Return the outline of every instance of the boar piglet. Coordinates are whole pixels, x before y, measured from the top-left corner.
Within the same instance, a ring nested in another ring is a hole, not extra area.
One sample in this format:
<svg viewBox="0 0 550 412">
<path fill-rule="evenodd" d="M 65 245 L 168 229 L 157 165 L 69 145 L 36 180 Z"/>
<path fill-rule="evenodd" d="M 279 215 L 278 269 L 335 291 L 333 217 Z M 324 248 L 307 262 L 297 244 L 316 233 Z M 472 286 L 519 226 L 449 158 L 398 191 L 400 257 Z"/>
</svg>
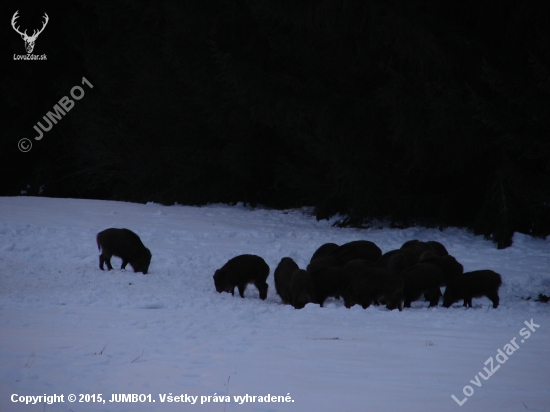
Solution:
<svg viewBox="0 0 550 412">
<path fill-rule="evenodd" d="M 145 247 L 137 234 L 127 229 L 110 228 L 98 233 L 96 239 L 98 247 L 101 252 L 99 259 L 99 268 L 104 271 L 104 262 L 107 266 L 108 270 L 112 270 L 110 259 L 113 255 L 122 259 L 121 269 L 124 269 L 129 262 L 135 272 L 141 272 L 145 275 L 148 271 L 152 255 L 149 249 Z"/>
<path fill-rule="evenodd" d="M 447 308 L 462 299 L 464 300 L 463 306 L 468 307 L 472 307 L 472 298 L 476 298 L 485 296 L 493 302 L 493 308 L 497 308 L 499 304 L 499 299 L 498 290 L 502 283 L 501 276 L 497 273 L 491 270 L 476 270 L 478 271 L 469 272 L 455 277 L 448 285 L 445 291 L 443 301 L 443 306 Z"/>
<path fill-rule="evenodd" d="M 258 290 L 262 300 L 267 299 L 268 285 L 266 282 L 270 269 L 264 259 L 256 255 L 244 254 L 235 257 L 231 259 L 221 268 L 217 270 L 213 276 L 217 293 L 230 292 L 233 296 L 235 287 L 237 287 L 241 298 L 244 298 L 244 292 L 248 284 L 254 284 Z"/>
</svg>

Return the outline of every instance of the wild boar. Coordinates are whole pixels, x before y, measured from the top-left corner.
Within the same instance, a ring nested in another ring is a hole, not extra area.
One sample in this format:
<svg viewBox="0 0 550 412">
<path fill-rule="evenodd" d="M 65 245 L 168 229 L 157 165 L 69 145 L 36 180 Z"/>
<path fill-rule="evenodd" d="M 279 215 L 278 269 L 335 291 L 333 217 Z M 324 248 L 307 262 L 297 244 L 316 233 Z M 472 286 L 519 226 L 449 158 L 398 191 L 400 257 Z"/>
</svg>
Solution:
<svg viewBox="0 0 550 412">
<path fill-rule="evenodd" d="M 377 267 L 387 268 L 391 259 L 393 259 L 395 255 L 401 255 L 405 260 L 407 267 L 418 263 L 418 258 L 417 253 L 410 249 L 395 249 L 397 250 L 392 250 L 383 254 L 380 258 L 376 263 Z M 401 260 L 403 258 L 395 258 Z"/>
<path fill-rule="evenodd" d="M 361 259 L 355 259 L 350 261 L 344 265 L 343 269 L 343 273 L 344 279 L 341 283 L 345 286 L 342 289 L 342 296 L 345 302 L 349 302 L 352 298 L 352 294 L 353 284 L 355 277 L 363 277 L 368 275 L 374 269 L 380 269 L 387 273 L 386 268 L 377 268 L 375 264 L 369 261 Z M 378 305 L 378 301 L 373 301 L 374 304 Z"/>
<path fill-rule="evenodd" d="M 493 308 L 497 308 L 499 304 L 499 298 L 498 291 L 502 283 L 501 275 L 491 270 L 478 270 L 476 271 L 468 272 L 455 277 L 448 285 L 445 291 L 443 301 L 443 306 L 447 308 L 462 299 L 464 300 L 463 306 L 468 307 L 472 307 L 472 298 L 477 298 L 485 296 L 493 302 Z"/>
<path fill-rule="evenodd" d="M 266 282 L 270 269 L 264 259 L 256 255 L 244 254 L 235 257 L 231 259 L 221 268 L 215 271 L 213 277 L 217 293 L 230 292 L 234 297 L 234 290 L 236 286 L 242 299 L 244 297 L 244 292 L 248 284 L 254 284 L 258 290 L 262 300 L 267 299 L 268 285 Z"/>
<path fill-rule="evenodd" d="M 430 264 L 438 268 L 443 272 L 444 276 L 444 287 L 453 279 L 458 276 L 463 274 L 463 265 L 458 262 L 454 257 L 450 255 L 440 256 L 433 255 L 433 256 L 422 258 L 420 259 L 419 263 L 426 264 Z"/>
<path fill-rule="evenodd" d="M 299 268 L 292 258 L 288 257 L 283 257 L 274 272 L 274 280 L 277 294 L 281 297 L 283 304 L 291 304 L 291 278 L 293 273 L 297 270 L 299 270 Z"/>
<path fill-rule="evenodd" d="M 386 308 L 390 310 L 397 309 L 402 311 L 403 293 L 403 281 L 400 277 L 390 274 L 388 270 L 383 268 L 372 267 L 367 269 L 362 272 L 356 272 L 352 275 L 348 289 L 344 295 L 345 306 L 349 308 L 358 303 L 365 309 L 374 303 L 375 305 L 379 301 L 386 301 Z"/>
<path fill-rule="evenodd" d="M 330 252 L 329 256 L 332 256 L 345 263 L 351 260 L 360 259 L 368 260 L 375 263 L 382 255 L 381 249 L 373 242 L 364 240 L 359 240 L 357 241 L 353 241 L 342 245 Z"/>
<path fill-rule="evenodd" d="M 427 243 L 437 255 L 441 256 L 445 256 L 449 254 L 447 250 L 443 244 L 439 242 L 435 241 L 429 241 L 425 243 Z"/>
<path fill-rule="evenodd" d="M 406 249 L 413 250 L 419 258 L 423 253 L 428 251 L 434 253 L 439 256 L 443 256 L 448 255 L 448 252 L 444 245 L 439 242 L 435 241 L 429 241 L 425 242 L 421 241 L 414 239 L 416 240 L 411 240 L 406 242 L 402 245 L 401 249 Z"/>
<path fill-rule="evenodd" d="M 122 259 L 121 269 L 125 269 L 128 263 L 129 263 L 135 272 L 141 272 L 145 275 L 147 274 L 152 255 L 149 249 L 144 246 L 139 236 L 130 230 L 124 229 L 110 228 L 98 233 L 96 237 L 97 246 L 101 253 L 99 257 L 99 268 L 104 271 L 104 262 L 107 266 L 108 270 L 113 270 L 110 259 L 113 255 Z"/>
<path fill-rule="evenodd" d="M 338 248 L 339 247 L 337 244 L 333 243 L 325 243 L 316 250 L 312 256 L 310 260 L 310 264 L 314 259 L 326 256 L 334 250 Z"/>
<path fill-rule="evenodd" d="M 410 307 L 411 302 L 418 300 L 424 294 L 426 298 L 430 303 L 429 307 L 438 305 L 441 294 L 440 287 L 444 285 L 445 279 L 443 272 L 438 268 L 432 265 L 420 263 L 405 269 L 400 275 L 404 282 L 403 287 L 404 307 Z"/>
<path fill-rule="evenodd" d="M 344 265 L 344 268 L 348 268 L 353 269 L 357 268 L 358 269 L 364 269 L 376 267 L 376 265 L 370 261 L 362 259 L 355 259 L 348 262 Z"/>
<path fill-rule="evenodd" d="M 419 260 L 420 261 L 433 257 L 435 257 L 439 256 L 436 252 L 428 250 L 424 252 L 420 255 Z"/>
<path fill-rule="evenodd" d="M 387 268 L 392 275 L 398 275 L 406 269 L 412 266 L 417 263 L 415 258 L 407 251 L 403 250 L 403 251 L 393 254 L 389 259 L 387 263 Z"/>
<path fill-rule="evenodd" d="M 311 261 L 311 262 L 307 267 L 307 271 L 310 273 L 323 269 L 331 267 L 340 267 L 345 266 L 343 262 L 331 256 L 321 256 Z"/>
<path fill-rule="evenodd" d="M 329 267 L 328 268 L 317 270 L 311 273 L 315 298 L 314 303 L 318 303 L 322 308 L 325 301 L 329 296 L 339 298 L 347 287 L 349 278 L 341 267 Z"/>
<path fill-rule="evenodd" d="M 434 252 L 433 247 L 425 242 L 418 240 L 414 239 L 416 240 L 410 240 L 404 243 L 401 247 L 401 249 L 405 249 L 409 250 L 414 251 L 418 259 L 424 252 L 429 251 Z"/>
<path fill-rule="evenodd" d="M 294 272 L 291 277 L 291 302 L 292 306 L 296 309 L 301 309 L 307 304 L 316 301 L 312 277 L 310 273 L 304 270 L 299 269 Z"/>
</svg>

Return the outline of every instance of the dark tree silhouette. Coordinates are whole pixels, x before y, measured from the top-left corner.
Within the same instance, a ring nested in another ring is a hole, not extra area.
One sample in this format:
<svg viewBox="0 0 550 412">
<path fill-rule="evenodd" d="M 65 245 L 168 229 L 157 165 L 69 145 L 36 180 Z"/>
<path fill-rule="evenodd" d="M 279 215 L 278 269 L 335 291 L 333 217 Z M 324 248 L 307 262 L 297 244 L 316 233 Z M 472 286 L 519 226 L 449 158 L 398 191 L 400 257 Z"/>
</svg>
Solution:
<svg viewBox="0 0 550 412">
<path fill-rule="evenodd" d="M 550 30 L 546 21 L 550 11 L 548 2 L 512 1 L 479 3 L 471 0 L 442 3 L 431 0 L 340 0 L 274 1 L 258 0 L 206 0 L 199 2 L 155 2 L 151 1 L 102 3 L 79 0 L 67 8 L 50 10 L 50 22 L 36 46 L 48 51 L 48 62 L 42 66 L 11 62 L 1 83 L 8 120 L 1 169 L 10 174 L 4 194 L 18 194 L 30 184 L 29 194 L 82 197 L 201 205 L 210 202 L 244 202 L 280 208 L 313 205 L 319 219 L 341 213 L 340 225 L 364 226 L 381 217 L 398 227 L 413 225 L 469 227 L 506 248 L 516 231 L 542 237 L 550 234 L 550 124 Z M 30 133 L 34 124 L 85 75 L 95 86 L 55 128 L 27 154 L 17 152 L 16 141 Z M 16 34 L 6 32 L 11 49 L 23 48 Z M 1 6 L 6 16 L 13 12 L 5 5 Z"/>
</svg>

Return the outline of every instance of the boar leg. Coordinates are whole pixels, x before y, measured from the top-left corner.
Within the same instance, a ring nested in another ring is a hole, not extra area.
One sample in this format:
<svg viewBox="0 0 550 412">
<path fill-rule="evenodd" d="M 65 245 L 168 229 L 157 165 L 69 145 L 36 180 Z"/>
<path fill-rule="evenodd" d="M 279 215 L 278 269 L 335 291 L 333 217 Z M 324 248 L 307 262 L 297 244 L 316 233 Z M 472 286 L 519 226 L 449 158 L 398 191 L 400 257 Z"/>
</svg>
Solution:
<svg viewBox="0 0 550 412">
<path fill-rule="evenodd" d="M 432 289 L 434 290 L 429 291 L 428 296 L 429 294 L 429 299 L 430 303 L 429 307 L 437 306 L 439 302 L 439 300 L 441 293 L 438 286 Z"/>
<path fill-rule="evenodd" d="M 498 293 L 490 293 L 492 294 L 487 294 L 487 297 L 491 300 L 493 304 L 493 308 L 497 308 L 499 304 L 499 298 Z"/>
<path fill-rule="evenodd" d="M 104 262 L 107 266 L 108 270 L 113 270 L 113 269 L 110 262 L 110 258 L 111 256 L 102 253 L 100 256 L 100 269 L 103 270 L 103 264 Z"/>
<path fill-rule="evenodd" d="M 264 300 L 267 298 L 268 287 L 267 283 L 263 283 L 265 284 L 256 284 L 256 286 L 259 292 L 260 296 L 261 299 Z"/>
<path fill-rule="evenodd" d="M 399 311 L 402 311 L 403 307 L 402 297 L 401 299 L 400 296 L 397 300 L 397 304 L 396 306 Z"/>
<path fill-rule="evenodd" d="M 247 285 L 237 285 L 240 297 L 243 298 L 244 298 L 244 293 L 246 286 Z"/>
</svg>

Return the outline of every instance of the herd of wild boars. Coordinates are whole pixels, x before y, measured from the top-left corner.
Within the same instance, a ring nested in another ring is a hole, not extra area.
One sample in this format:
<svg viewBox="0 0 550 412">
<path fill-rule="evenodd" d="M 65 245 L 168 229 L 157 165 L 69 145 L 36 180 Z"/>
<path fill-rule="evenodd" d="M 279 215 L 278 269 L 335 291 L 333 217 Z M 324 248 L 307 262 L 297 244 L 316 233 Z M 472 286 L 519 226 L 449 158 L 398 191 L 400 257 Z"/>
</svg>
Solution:
<svg viewBox="0 0 550 412">
<path fill-rule="evenodd" d="M 463 274 L 463 267 L 440 242 L 432 241 L 424 242 L 417 240 L 406 241 L 400 248 L 383 254 L 380 248 L 371 241 L 361 240 L 340 245 L 329 243 L 320 246 L 313 255 L 306 270 L 302 269 L 289 257 L 283 257 L 274 272 L 275 288 L 283 303 L 300 309 L 309 303 L 316 303 L 322 307 L 327 297 L 342 298 L 347 309 L 358 303 L 365 309 L 372 304 L 385 304 L 389 310 L 411 307 L 411 303 L 424 297 L 430 307 L 438 305 L 442 295 L 440 287 L 445 287 L 442 306 L 447 307 L 463 299 L 465 307 L 472 307 L 472 299 L 485 296 L 491 300 L 495 309 L 499 304 L 498 290 L 502 283 L 500 275 L 491 270 L 479 270 Z M 232 259 L 214 274 L 215 288 L 220 293 L 224 291 L 233 292 L 236 285 L 242 298 L 246 284 L 254 284 L 259 290 L 261 299 L 266 299 L 268 286 L 266 280 L 269 274 L 269 267 L 261 257 L 253 255 L 241 255 Z"/>
<path fill-rule="evenodd" d="M 306 269 L 301 269 L 291 257 L 283 257 L 274 272 L 274 280 L 276 291 L 284 304 L 290 304 L 299 310 L 309 303 L 319 304 L 321 308 L 328 297 L 342 298 L 347 309 L 359 303 L 363 308 L 384 303 L 389 310 L 411 307 L 411 303 L 422 298 L 429 302 L 429 307 L 437 306 L 442 295 L 441 288 L 445 287 L 443 306 L 447 308 L 462 299 L 465 307 L 472 307 L 472 299 L 485 296 L 492 301 L 494 309 L 499 305 L 498 291 L 502 282 L 500 275 L 491 270 L 477 270 L 463 274 L 463 267 L 447 250 L 443 244 L 433 241 L 410 240 L 404 243 L 401 248 L 384 253 L 374 242 L 359 239 L 342 245 L 331 243 L 322 244 L 314 253 Z M 112 255 L 122 259 L 121 270 L 130 264 L 135 272 L 147 274 L 152 255 L 149 249 L 144 246 L 138 235 L 127 229 L 110 228 L 98 233 L 96 239 L 98 248 L 101 252 L 98 265 L 102 271 L 105 263 L 109 271 L 113 269 L 110 262 Z M 252 284 L 258 289 L 261 300 L 267 299 L 268 288 L 267 279 L 271 270 L 262 257 L 246 254 L 233 257 L 213 275 L 216 292 L 234 292 L 236 286 L 242 299 L 248 284 Z"/>
</svg>

